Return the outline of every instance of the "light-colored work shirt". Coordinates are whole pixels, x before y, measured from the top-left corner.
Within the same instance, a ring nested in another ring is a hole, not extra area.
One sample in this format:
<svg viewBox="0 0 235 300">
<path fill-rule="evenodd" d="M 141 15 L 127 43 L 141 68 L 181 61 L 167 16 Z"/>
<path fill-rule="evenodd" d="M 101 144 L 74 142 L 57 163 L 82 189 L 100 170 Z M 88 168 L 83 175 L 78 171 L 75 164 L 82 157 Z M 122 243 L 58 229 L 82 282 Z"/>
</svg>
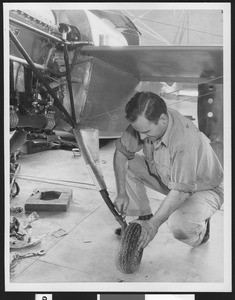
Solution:
<svg viewBox="0 0 235 300">
<path fill-rule="evenodd" d="M 196 191 L 213 189 L 219 186 L 223 181 L 223 169 L 214 151 L 210 145 L 210 141 L 203 133 L 199 131 L 193 123 L 188 119 L 174 110 L 168 108 L 168 124 L 167 129 L 161 139 L 155 142 L 151 142 L 149 138 L 141 140 L 138 132 L 130 124 L 124 133 L 116 142 L 116 148 L 129 159 L 133 159 L 136 152 L 143 151 L 150 173 L 155 175 L 171 190 L 175 190 L 192 193 Z"/>
</svg>

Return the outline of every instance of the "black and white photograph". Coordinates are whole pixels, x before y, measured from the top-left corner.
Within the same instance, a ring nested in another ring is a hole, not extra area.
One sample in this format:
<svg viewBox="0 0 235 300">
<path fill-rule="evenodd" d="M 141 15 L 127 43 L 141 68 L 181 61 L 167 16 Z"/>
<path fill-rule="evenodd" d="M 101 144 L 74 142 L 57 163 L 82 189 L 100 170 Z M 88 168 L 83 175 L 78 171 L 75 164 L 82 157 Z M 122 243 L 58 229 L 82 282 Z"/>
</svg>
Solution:
<svg viewBox="0 0 235 300">
<path fill-rule="evenodd" d="M 231 239 L 231 13 L 230 3 L 223 2 L 147 3 L 141 2 L 111 3 L 65 3 L 9 3 L 3 3 L 4 51 L 4 116 L 5 250 L 5 291 L 137 292 L 231 292 L 231 270 L 232 266 Z M 148 295 L 145 300 L 160 300 L 160 296 Z M 180 295 L 169 295 L 169 300 L 180 300 Z M 100 300 L 105 299 L 100 293 Z"/>
</svg>

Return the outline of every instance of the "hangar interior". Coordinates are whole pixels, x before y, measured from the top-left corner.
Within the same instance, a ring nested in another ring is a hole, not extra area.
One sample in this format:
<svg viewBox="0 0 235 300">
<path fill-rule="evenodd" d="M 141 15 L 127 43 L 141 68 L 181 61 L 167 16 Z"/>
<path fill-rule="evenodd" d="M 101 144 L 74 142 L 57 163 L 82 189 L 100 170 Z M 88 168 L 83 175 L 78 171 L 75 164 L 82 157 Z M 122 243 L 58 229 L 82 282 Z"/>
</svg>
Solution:
<svg viewBox="0 0 235 300">
<path fill-rule="evenodd" d="M 10 216 L 12 221 L 19 222 L 29 229 L 31 246 L 23 247 L 12 246 L 9 259 L 12 263 L 9 274 L 9 281 L 14 284 L 23 283 L 33 284 L 42 283 L 80 283 L 84 282 L 99 283 L 132 283 L 137 282 L 156 283 L 224 283 L 224 206 L 211 217 L 211 229 L 209 241 L 199 247 L 193 248 L 174 239 L 165 223 L 161 226 L 155 239 L 144 249 L 143 256 L 139 269 L 132 274 L 124 274 L 117 269 L 116 261 L 120 238 L 113 233 L 119 225 L 98 192 L 74 139 L 68 139 L 66 143 L 55 143 L 41 136 L 29 141 L 14 153 L 11 174 Z M 148 46 L 153 45 L 222 45 L 223 39 L 223 12 L 219 10 L 172 10 L 122 10 L 133 22 L 142 34 L 140 44 Z M 198 98 L 197 84 L 186 84 L 179 89 L 186 92 L 174 94 L 171 89 L 179 87 L 165 83 L 154 85 L 150 82 L 141 82 L 138 86 L 139 90 L 161 91 L 168 105 L 182 113 L 197 124 L 197 101 L 187 101 L 188 97 Z M 113 156 L 115 149 L 115 138 L 99 139 L 99 163 L 111 200 L 115 198 L 116 191 L 115 178 L 113 168 Z M 153 212 L 158 208 L 164 198 L 163 194 L 147 189 Z M 36 196 L 41 192 L 54 192 L 53 205 L 48 204 L 51 200 L 45 198 L 44 209 L 37 209 L 40 199 Z M 93 16 L 89 15 L 90 22 L 97 22 L 97 18 L 108 18 L 94 11 Z M 104 37 L 97 42 L 105 44 Z M 12 259 L 15 252 L 19 255 Z M 61 193 L 66 194 L 62 200 Z M 55 190 L 59 194 L 55 198 Z M 136 43 L 136 38 L 130 42 Z M 45 14 L 44 18 L 51 17 Z M 128 222 L 134 219 L 129 217 Z"/>
<path fill-rule="evenodd" d="M 140 268 L 135 274 L 123 274 L 116 267 L 115 260 L 120 239 L 113 232 L 119 225 L 107 207 L 94 185 L 81 156 L 74 156 L 72 151 L 59 149 L 45 151 L 28 155 L 21 156 L 18 161 L 20 165 L 17 181 L 20 187 L 20 194 L 11 200 L 11 206 L 24 206 L 34 189 L 40 189 L 67 188 L 73 190 L 73 196 L 66 212 L 37 212 L 39 219 L 32 222 L 32 236 L 41 236 L 41 241 L 38 245 L 20 250 L 24 253 L 38 251 L 42 249 L 46 251 L 45 255 L 22 259 L 17 261 L 17 265 L 11 279 L 13 283 L 94 282 L 217 282 L 223 281 L 224 264 L 223 259 L 223 209 L 218 211 L 211 220 L 211 236 L 209 242 L 196 248 L 191 247 L 174 239 L 165 224 L 161 226 L 157 236 L 144 251 Z M 110 140 L 107 144 L 100 148 L 100 164 L 108 189 L 111 198 L 113 199 L 116 191 L 113 173 L 113 165 L 114 141 Z M 159 206 L 163 197 L 156 192 L 149 190 L 148 192 L 153 210 Z M 21 220 L 26 219 L 30 214 L 24 212 L 11 214 Z M 66 236 L 56 237 L 52 233 L 61 229 L 66 232 Z"/>
</svg>

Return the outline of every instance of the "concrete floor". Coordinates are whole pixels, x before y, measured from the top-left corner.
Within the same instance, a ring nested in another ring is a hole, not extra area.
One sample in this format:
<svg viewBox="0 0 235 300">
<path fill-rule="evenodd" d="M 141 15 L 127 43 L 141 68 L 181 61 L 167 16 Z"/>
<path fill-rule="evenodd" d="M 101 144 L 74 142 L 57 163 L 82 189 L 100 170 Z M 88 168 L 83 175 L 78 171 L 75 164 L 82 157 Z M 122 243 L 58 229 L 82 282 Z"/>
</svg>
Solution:
<svg viewBox="0 0 235 300">
<path fill-rule="evenodd" d="M 156 237 L 145 250 L 139 270 L 135 273 L 130 275 L 123 274 L 115 267 L 115 258 L 118 246 L 119 240 L 113 233 L 118 224 L 95 188 L 82 158 L 73 155 L 72 151 L 58 149 L 41 152 L 34 154 L 21 156 L 18 161 L 21 167 L 17 181 L 21 189 L 20 194 L 11 200 L 11 206 L 23 205 L 34 189 L 59 187 L 63 188 L 67 187 L 73 189 L 73 196 L 67 212 L 37 212 L 40 218 L 32 223 L 33 236 L 43 236 L 41 243 L 30 248 L 21 249 L 22 253 L 43 249 L 47 251 L 44 256 L 18 260 L 15 271 L 10 278 L 10 283 L 63 283 L 86 282 L 149 282 L 158 283 L 162 282 L 195 283 L 223 283 L 224 279 L 223 244 L 223 210 L 218 211 L 211 219 L 211 235 L 209 242 L 195 249 L 174 239 L 164 223 Z M 114 141 L 112 140 L 100 149 L 100 163 L 111 199 L 115 197 L 115 182 L 113 172 L 112 160 L 114 149 Z M 163 196 L 155 192 L 148 190 L 149 197 L 154 211 L 159 205 Z M 61 228 L 69 233 L 59 239 L 50 234 Z M 28 215 L 24 211 L 18 214 L 12 214 L 20 220 L 26 219 Z"/>
</svg>

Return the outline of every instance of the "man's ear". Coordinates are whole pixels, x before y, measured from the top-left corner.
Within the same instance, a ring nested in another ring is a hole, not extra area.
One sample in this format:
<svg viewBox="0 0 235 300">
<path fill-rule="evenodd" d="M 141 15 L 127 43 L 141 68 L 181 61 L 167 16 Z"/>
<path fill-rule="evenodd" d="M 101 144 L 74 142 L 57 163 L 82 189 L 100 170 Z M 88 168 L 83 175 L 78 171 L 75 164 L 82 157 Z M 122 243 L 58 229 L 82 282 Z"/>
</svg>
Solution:
<svg viewBox="0 0 235 300">
<path fill-rule="evenodd" d="M 162 121 L 160 122 L 163 122 L 163 124 L 166 124 L 168 120 L 168 118 L 166 114 L 161 114 L 160 118 L 158 119 Z"/>
</svg>

